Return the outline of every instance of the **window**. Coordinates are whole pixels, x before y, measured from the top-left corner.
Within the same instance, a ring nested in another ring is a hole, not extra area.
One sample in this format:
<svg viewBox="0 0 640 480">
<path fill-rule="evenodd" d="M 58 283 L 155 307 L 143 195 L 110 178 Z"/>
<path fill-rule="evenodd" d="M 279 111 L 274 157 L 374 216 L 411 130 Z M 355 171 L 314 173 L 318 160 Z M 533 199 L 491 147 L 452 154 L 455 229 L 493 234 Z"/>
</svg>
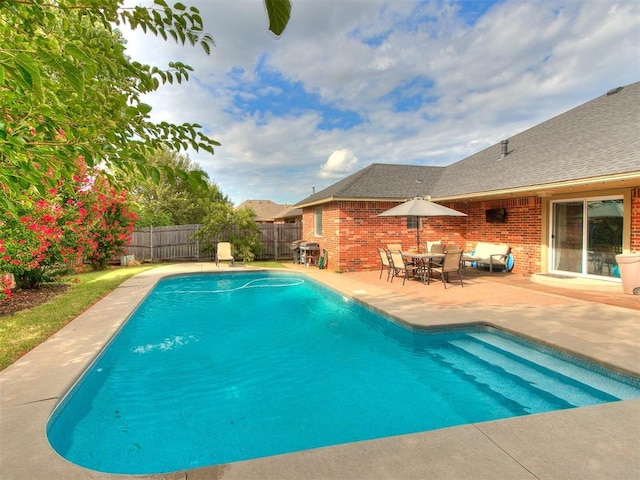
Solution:
<svg viewBox="0 0 640 480">
<path fill-rule="evenodd" d="M 314 214 L 314 235 L 318 237 L 322 236 L 322 207 L 315 207 Z"/>
<path fill-rule="evenodd" d="M 417 229 L 418 227 L 418 217 L 416 216 L 408 216 L 407 219 L 407 229 Z"/>
</svg>

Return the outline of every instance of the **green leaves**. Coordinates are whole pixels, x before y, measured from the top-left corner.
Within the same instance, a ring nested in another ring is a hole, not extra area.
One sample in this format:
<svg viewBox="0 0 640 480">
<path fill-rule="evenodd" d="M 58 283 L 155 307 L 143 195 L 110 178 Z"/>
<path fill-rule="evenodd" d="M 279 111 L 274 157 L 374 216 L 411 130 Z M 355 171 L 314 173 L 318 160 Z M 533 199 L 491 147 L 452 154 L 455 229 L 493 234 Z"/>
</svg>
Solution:
<svg viewBox="0 0 640 480">
<path fill-rule="evenodd" d="M 159 148 L 203 150 L 213 154 L 219 143 L 205 135 L 201 126 L 195 123 L 173 124 L 151 122 L 151 106 L 142 102 L 143 94 L 158 90 L 165 83 L 181 83 L 189 80 L 193 68 L 180 62 L 170 62 L 167 69 L 133 62 L 126 54 L 124 40 L 116 26 L 123 23 L 166 39 L 172 38 L 180 44 L 200 45 L 208 55 L 215 44 L 214 38 L 203 31 L 203 21 L 197 8 L 177 2 L 171 6 L 164 0 L 156 0 L 148 7 L 123 8 L 124 0 L 61 0 L 57 2 L 22 2 L 0 0 L 0 144 L 0 183 L 3 189 L 3 201 L 0 206 L 8 208 L 25 196 L 25 191 L 43 192 L 72 177 L 79 157 L 83 157 L 89 166 L 99 165 L 111 172 L 127 172 L 127 179 L 148 175 L 156 179 L 163 169 L 147 169 L 145 158 Z M 271 28 L 277 35 L 281 34 L 289 18 L 291 7 L 289 0 L 265 0 Z M 193 174 L 183 181 L 196 183 L 205 181 Z"/>
<path fill-rule="evenodd" d="M 65 78 L 79 96 L 82 98 L 84 94 L 84 75 L 81 69 L 77 67 L 70 62 L 64 61 L 62 64 L 62 73 L 64 74 Z"/>
<path fill-rule="evenodd" d="M 265 5 L 269 20 L 269 30 L 279 37 L 284 31 L 290 18 L 291 10 L 291 4 L 290 0 L 265 0 Z"/>
<path fill-rule="evenodd" d="M 167 71 L 134 62 L 126 55 L 122 35 L 112 25 L 125 21 L 135 27 L 166 33 L 172 30 L 184 42 L 200 42 L 208 48 L 214 43 L 212 37 L 202 33 L 202 21 L 196 8 L 188 9 L 181 3 L 169 8 L 162 0 L 155 1 L 156 7 L 120 10 L 122 0 L 85 0 L 81 7 L 68 0 L 52 3 L 3 2 L 0 11 L 0 175 L 0 184 L 5 186 L 3 199 L 8 206 L 24 197 L 26 190 L 44 192 L 63 178 L 71 178 L 78 157 L 84 157 L 88 165 L 101 165 L 112 171 L 127 171 L 127 179 L 147 174 L 157 178 L 157 170 L 146 171 L 144 157 L 162 144 L 177 149 L 195 148 L 211 152 L 218 143 L 206 136 L 196 124 L 174 125 L 156 125 L 150 119 L 151 105 L 141 102 L 142 95 L 158 89 L 162 84 L 187 81 L 192 68 L 180 62 L 171 62 Z"/>
<path fill-rule="evenodd" d="M 198 165 L 191 162 L 187 156 L 164 149 L 159 149 L 146 159 L 147 169 L 149 173 L 146 179 L 139 181 L 133 188 L 139 210 L 141 225 L 174 225 L 198 223 L 203 223 L 212 202 L 226 201 L 215 185 L 209 183 L 207 175 Z M 163 220 L 169 223 L 156 223 Z"/>
<path fill-rule="evenodd" d="M 138 6 L 131 10 L 123 10 L 118 12 L 121 21 L 130 25 L 132 29 L 141 28 L 145 33 L 149 31 L 165 40 L 170 37 L 175 41 L 183 45 L 188 43 L 192 45 L 201 44 L 206 53 L 210 53 L 211 48 L 215 43 L 212 36 L 203 33 L 203 24 L 202 19 L 197 8 L 192 7 L 187 10 L 186 6 L 178 1 L 170 8 L 164 0 L 156 0 L 153 7 L 149 8 Z"/>
<path fill-rule="evenodd" d="M 25 90 L 31 90 L 37 97 L 41 101 L 44 97 L 42 87 L 42 83 L 40 74 L 40 70 L 32 57 L 22 52 L 18 52 L 13 58 L 16 69 L 19 74 L 15 76 Z"/>
</svg>

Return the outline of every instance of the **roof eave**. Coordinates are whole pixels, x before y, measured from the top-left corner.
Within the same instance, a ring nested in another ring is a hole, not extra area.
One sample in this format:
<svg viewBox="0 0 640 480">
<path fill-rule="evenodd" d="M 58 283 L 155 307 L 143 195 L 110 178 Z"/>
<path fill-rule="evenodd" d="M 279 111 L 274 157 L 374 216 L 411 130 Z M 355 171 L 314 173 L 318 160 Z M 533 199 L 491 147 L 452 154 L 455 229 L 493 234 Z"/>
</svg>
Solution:
<svg viewBox="0 0 640 480">
<path fill-rule="evenodd" d="M 306 208 L 339 201 L 344 202 L 344 201 L 365 202 L 403 202 L 414 196 L 406 197 L 408 196 L 400 197 L 343 197 L 331 196 L 304 203 L 296 204 L 296 208 Z"/>
<path fill-rule="evenodd" d="M 524 194 L 545 197 L 558 193 L 578 192 L 593 189 L 596 185 L 600 188 L 624 188 L 640 186 L 640 171 L 630 172 L 587 178 L 510 188 L 452 195 L 432 196 L 431 201 L 465 201 L 495 198 L 511 198 Z M 405 202 L 409 197 L 346 197 L 330 196 L 294 205 L 297 208 L 308 208 L 338 201 L 364 201 L 387 202 Z"/>
<path fill-rule="evenodd" d="M 605 187 L 614 188 L 622 188 L 640 186 L 640 171 L 610 175 L 559 182 L 488 191 L 446 196 L 432 197 L 432 201 L 464 201 L 492 198 L 507 198 L 525 194 L 533 195 L 543 197 L 548 197 L 555 193 L 567 193 L 573 191 L 577 192 L 591 189 L 595 186 L 601 188 Z"/>
</svg>

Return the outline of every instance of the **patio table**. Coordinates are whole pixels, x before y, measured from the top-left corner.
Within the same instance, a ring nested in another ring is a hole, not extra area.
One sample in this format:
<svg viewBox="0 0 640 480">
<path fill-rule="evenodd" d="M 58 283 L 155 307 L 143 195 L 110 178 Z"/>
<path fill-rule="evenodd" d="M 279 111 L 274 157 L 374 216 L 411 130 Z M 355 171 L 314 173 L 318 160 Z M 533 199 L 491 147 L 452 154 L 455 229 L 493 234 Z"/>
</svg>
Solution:
<svg viewBox="0 0 640 480">
<path fill-rule="evenodd" d="M 444 253 L 428 253 L 406 252 L 401 252 L 403 257 L 408 257 L 415 261 L 417 264 L 421 264 L 424 271 L 421 279 L 424 284 L 429 278 L 429 273 L 428 262 L 434 259 L 444 259 L 445 255 Z"/>
</svg>

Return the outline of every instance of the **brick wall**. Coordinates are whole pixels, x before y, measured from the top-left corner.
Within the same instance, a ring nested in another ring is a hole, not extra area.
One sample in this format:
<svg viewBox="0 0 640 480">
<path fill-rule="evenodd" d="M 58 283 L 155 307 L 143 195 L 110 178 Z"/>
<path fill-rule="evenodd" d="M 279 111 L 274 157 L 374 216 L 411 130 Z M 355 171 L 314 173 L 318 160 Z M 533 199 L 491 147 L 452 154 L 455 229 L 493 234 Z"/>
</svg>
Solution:
<svg viewBox="0 0 640 480">
<path fill-rule="evenodd" d="M 434 217 L 422 219 L 422 227 L 420 231 L 420 250 L 424 251 L 426 241 L 441 241 L 450 245 L 462 246 L 466 252 L 471 252 L 478 241 L 510 244 L 515 261 L 513 272 L 525 275 L 541 272 L 542 200 L 534 196 L 518 198 L 468 203 L 449 203 L 444 205 L 466 213 L 468 217 Z M 390 202 L 344 201 L 323 205 L 323 235 L 315 238 L 313 230 L 314 220 L 313 208 L 304 209 L 303 218 L 304 240 L 317 241 L 329 254 L 328 269 L 344 271 L 374 270 L 380 268 L 380 259 L 376 249 L 390 243 L 401 243 L 405 249 L 417 245 L 416 229 L 407 229 L 406 218 L 376 217 L 382 212 L 398 204 Z M 640 251 L 640 187 L 634 187 L 631 194 L 631 251 Z M 487 223 L 485 211 L 494 208 L 506 209 L 506 223 Z"/>
<path fill-rule="evenodd" d="M 539 197 L 525 197 L 511 199 L 471 203 L 467 209 L 468 218 L 465 251 L 472 251 L 478 241 L 482 241 L 494 243 L 504 243 L 510 245 L 514 261 L 514 267 L 513 272 L 528 275 L 541 272 L 540 258 L 541 254 L 542 202 Z M 506 223 L 487 223 L 485 210 L 503 207 L 506 211 Z"/>
<path fill-rule="evenodd" d="M 329 256 L 328 268 L 343 271 L 351 271 L 374 270 L 380 267 L 380 259 L 376 248 L 392 243 L 400 243 L 407 249 L 417 245 L 416 229 L 407 229 L 407 218 L 377 217 L 378 214 L 397 205 L 397 203 L 389 202 L 345 201 L 323 205 L 323 234 L 321 238 L 313 237 L 313 208 L 305 209 L 303 215 L 303 230 L 306 241 L 319 241 L 321 249 L 327 249 Z M 424 251 L 426 241 L 441 240 L 464 247 L 464 232 L 466 228 L 466 217 L 435 217 L 422 220 L 422 227 L 420 231 L 420 250 Z M 456 208 L 455 204 L 449 207 Z"/>
<path fill-rule="evenodd" d="M 634 187 L 631 192 L 631 229 L 630 250 L 633 252 L 640 252 L 640 187 Z"/>
</svg>

